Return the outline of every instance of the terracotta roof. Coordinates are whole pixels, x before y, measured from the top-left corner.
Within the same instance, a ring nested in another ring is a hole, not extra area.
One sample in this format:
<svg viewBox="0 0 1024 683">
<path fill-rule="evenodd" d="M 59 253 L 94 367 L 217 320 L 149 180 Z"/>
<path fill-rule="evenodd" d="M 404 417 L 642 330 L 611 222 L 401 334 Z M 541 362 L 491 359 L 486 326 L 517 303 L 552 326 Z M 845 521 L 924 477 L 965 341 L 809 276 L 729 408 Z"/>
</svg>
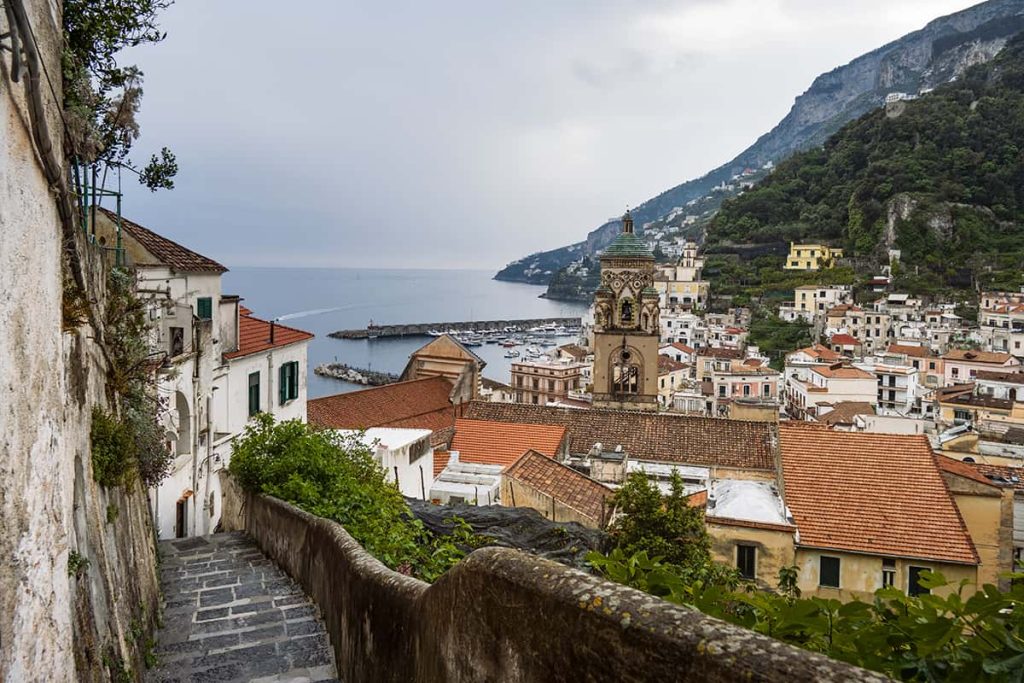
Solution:
<svg viewBox="0 0 1024 683">
<path fill-rule="evenodd" d="M 975 379 L 1017 384 L 1024 384 L 1024 372 L 1005 372 L 980 370 L 976 372 Z"/>
<path fill-rule="evenodd" d="M 509 466 L 522 456 L 525 451 L 532 449 L 550 458 L 556 455 L 565 437 L 566 430 L 563 426 L 544 424 L 513 423 L 461 418 L 455 420 L 455 435 L 452 441 L 450 450 L 459 452 L 460 461 L 479 464 L 495 464 Z M 440 473 L 435 464 L 436 475 Z"/>
<path fill-rule="evenodd" d="M 589 353 L 579 345 L 570 343 L 558 347 L 557 350 L 570 356 L 577 360 L 584 360 Z"/>
<path fill-rule="evenodd" d="M 1003 364 L 1013 359 L 1012 355 L 1008 353 L 982 351 L 978 350 L 961 349 L 952 349 L 942 356 L 943 359 L 957 361 L 967 361 L 983 363 Z"/>
<path fill-rule="evenodd" d="M 419 379 L 309 400 L 307 404 L 308 421 L 318 427 L 341 429 L 364 429 L 372 427 L 399 427 L 422 428 L 436 430 L 451 426 L 455 419 L 455 411 L 449 399 L 453 384 L 442 376 Z"/>
<path fill-rule="evenodd" d="M 842 358 L 842 355 L 821 344 L 815 344 L 811 346 L 800 349 L 792 353 L 802 353 L 811 357 L 820 359 L 827 362 L 837 361 Z"/>
<path fill-rule="evenodd" d="M 609 487 L 535 450 L 528 450 L 502 473 L 511 479 L 521 482 L 549 496 L 560 503 L 602 523 L 611 509 L 611 499 L 615 494 Z"/>
<path fill-rule="evenodd" d="M 888 353 L 901 354 L 913 357 L 924 358 L 931 358 L 935 356 L 930 349 L 919 346 L 909 345 L 891 344 L 887 350 Z"/>
<path fill-rule="evenodd" d="M 785 498 L 799 529 L 800 545 L 885 556 L 916 558 L 976 565 L 979 560 L 963 521 L 941 474 L 927 437 L 834 431 L 820 426 L 784 422 L 779 425 Z"/>
<path fill-rule="evenodd" d="M 127 234 L 149 252 L 154 257 L 162 263 L 176 270 L 184 272 L 211 272 L 220 273 L 228 271 L 226 267 L 209 258 L 191 250 L 134 222 L 122 217 L 120 218 L 122 231 Z M 107 209 L 100 208 L 107 218 L 116 223 L 118 219 L 117 214 Z"/>
<path fill-rule="evenodd" d="M 848 345 L 860 345 L 861 343 L 858 339 L 848 334 L 844 334 L 836 334 L 831 337 L 831 344 Z"/>
<path fill-rule="evenodd" d="M 744 356 L 739 350 L 719 347 L 703 347 L 696 352 L 699 356 L 719 358 L 730 359 L 740 359 Z"/>
<path fill-rule="evenodd" d="M 999 486 L 994 482 L 979 471 L 973 464 L 969 463 L 942 455 L 937 455 L 936 459 L 940 469 L 944 472 L 950 473 L 988 485 L 993 486 Z"/>
<path fill-rule="evenodd" d="M 691 494 L 687 498 L 687 503 L 689 507 L 707 507 L 708 491 L 705 489 Z"/>
<path fill-rule="evenodd" d="M 875 414 L 874 408 L 871 404 L 866 402 L 844 401 L 835 404 L 833 410 L 817 418 L 817 422 L 832 426 L 839 424 L 852 424 L 855 416 L 860 415 L 871 415 Z"/>
<path fill-rule="evenodd" d="M 273 342 L 271 342 L 271 323 L 250 315 L 239 314 L 239 341 L 238 350 L 223 354 L 224 358 L 234 359 L 312 339 L 313 334 L 277 323 L 273 323 Z"/>
<path fill-rule="evenodd" d="M 498 389 L 510 389 L 511 387 L 504 383 L 485 377 L 480 377 L 481 387 L 493 390 Z"/>
<path fill-rule="evenodd" d="M 659 375 L 665 375 L 669 373 L 686 369 L 689 366 L 681 362 L 679 362 L 667 356 L 659 354 L 658 357 L 658 371 Z"/>
<path fill-rule="evenodd" d="M 466 417 L 507 422 L 562 425 L 567 428 L 570 453 L 585 454 L 598 442 L 609 450 L 620 444 L 633 460 L 681 463 L 703 466 L 717 466 L 764 470 L 774 470 L 773 424 L 762 422 L 742 421 L 671 414 L 598 408 L 580 409 L 524 404 L 504 404 L 475 401 L 468 404 Z"/>
<path fill-rule="evenodd" d="M 695 349 L 683 343 L 679 342 L 674 342 L 669 345 L 678 350 L 686 353 L 691 354 L 695 353 Z"/>
<path fill-rule="evenodd" d="M 844 316 L 848 312 L 863 312 L 863 309 L 853 304 L 839 304 L 829 309 L 826 313 L 826 317 Z"/>
<path fill-rule="evenodd" d="M 1024 491 L 1024 468 L 999 465 L 994 465 L 979 463 L 975 463 L 971 465 L 992 482 L 1002 486 L 1007 486 L 1019 490 Z"/>
<path fill-rule="evenodd" d="M 841 379 L 876 379 L 873 374 L 859 368 L 847 366 L 841 366 L 837 367 L 829 366 L 813 366 L 810 370 L 825 377 Z"/>
</svg>

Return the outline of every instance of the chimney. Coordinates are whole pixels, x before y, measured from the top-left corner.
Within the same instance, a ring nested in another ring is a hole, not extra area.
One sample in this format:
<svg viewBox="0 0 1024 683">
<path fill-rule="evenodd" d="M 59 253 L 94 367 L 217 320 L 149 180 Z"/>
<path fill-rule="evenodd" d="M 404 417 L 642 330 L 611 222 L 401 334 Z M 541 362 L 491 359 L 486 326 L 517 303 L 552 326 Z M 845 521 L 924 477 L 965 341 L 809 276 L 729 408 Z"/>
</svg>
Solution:
<svg viewBox="0 0 1024 683">
<path fill-rule="evenodd" d="M 270 324 L 270 329 L 269 344 L 273 344 L 275 340 L 275 321 L 271 319 Z"/>
<path fill-rule="evenodd" d="M 454 450 L 449 452 L 449 456 L 448 467 L 459 463 L 459 451 Z"/>
</svg>

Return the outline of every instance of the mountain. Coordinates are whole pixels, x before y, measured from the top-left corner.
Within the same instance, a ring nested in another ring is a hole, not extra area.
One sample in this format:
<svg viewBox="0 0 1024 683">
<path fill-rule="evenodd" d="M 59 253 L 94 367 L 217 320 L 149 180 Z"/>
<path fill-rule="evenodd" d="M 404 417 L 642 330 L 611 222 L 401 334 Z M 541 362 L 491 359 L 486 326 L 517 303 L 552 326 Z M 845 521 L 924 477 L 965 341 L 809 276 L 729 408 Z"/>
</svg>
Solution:
<svg viewBox="0 0 1024 683">
<path fill-rule="evenodd" d="M 707 229 L 706 251 L 722 255 L 741 245 L 796 242 L 827 243 L 845 247 L 846 263 L 862 277 L 889 263 L 891 250 L 899 250 L 901 259 L 893 272 L 898 290 L 925 295 L 975 288 L 1015 289 L 1024 283 L 1024 32 L 1011 39 L 993 60 L 970 68 L 955 80 L 913 100 L 892 101 L 841 128 L 820 147 L 801 152 L 780 164 L 771 175 L 744 194 L 724 202 Z M 729 277 L 756 284 L 760 277 Z M 783 257 L 775 257 L 777 270 L 782 264 Z"/>
<path fill-rule="evenodd" d="M 670 189 L 636 207 L 633 215 L 641 235 L 647 224 L 664 220 L 672 212 L 684 217 L 687 203 L 705 196 L 715 187 L 729 182 L 746 169 L 761 169 L 769 162 L 776 163 L 797 151 L 818 145 L 845 124 L 882 104 L 889 93 L 900 92 L 913 94 L 949 81 L 970 66 L 989 60 L 1004 46 L 1008 37 L 1024 28 L 1024 0 L 990 0 L 960 12 L 934 20 L 924 27 L 816 78 L 809 89 L 797 98 L 789 113 L 780 123 L 735 158 L 703 176 Z M 562 268 L 582 257 L 592 257 L 609 244 L 619 230 L 619 220 L 612 219 L 590 232 L 585 240 L 558 249 L 534 254 L 514 261 L 497 273 L 495 279 L 545 284 Z"/>
</svg>

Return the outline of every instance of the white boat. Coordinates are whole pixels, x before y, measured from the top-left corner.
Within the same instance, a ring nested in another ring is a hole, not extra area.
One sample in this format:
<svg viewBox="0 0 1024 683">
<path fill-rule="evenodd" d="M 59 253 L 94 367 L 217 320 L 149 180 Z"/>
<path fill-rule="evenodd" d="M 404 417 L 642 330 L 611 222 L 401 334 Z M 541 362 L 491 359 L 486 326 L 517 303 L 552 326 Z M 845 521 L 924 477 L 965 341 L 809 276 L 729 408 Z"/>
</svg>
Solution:
<svg viewBox="0 0 1024 683">
<path fill-rule="evenodd" d="M 509 349 L 504 355 L 504 357 L 509 358 L 517 358 L 520 356 L 519 351 L 514 349 Z"/>
<path fill-rule="evenodd" d="M 435 337 L 439 337 L 444 335 L 444 332 L 439 331 L 435 330 L 428 330 L 427 334 L 430 336 Z"/>
</svg>

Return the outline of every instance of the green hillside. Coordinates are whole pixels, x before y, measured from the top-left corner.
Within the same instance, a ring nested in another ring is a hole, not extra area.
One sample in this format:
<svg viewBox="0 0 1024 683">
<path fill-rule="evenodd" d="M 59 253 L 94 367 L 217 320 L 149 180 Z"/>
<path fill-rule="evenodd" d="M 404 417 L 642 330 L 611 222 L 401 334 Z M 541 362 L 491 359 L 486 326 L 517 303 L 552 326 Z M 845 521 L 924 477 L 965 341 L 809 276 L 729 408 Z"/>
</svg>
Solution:
<svg viewBox="0 0 1024 683">
<path fill-rule="evenodd" d="M 711 252 L 728 252 L 738 245 L 797 241 L 822 242 L 845 247 L 852 264 L 861 275 L 874 272 L 888 260 L 888 249 L 901 250 L 901 264 L 895 271 L 898 287 L 925 294 L 979 287 L 1015 288 L 1024 283 L 1024 36 L 1019 34 L 989 63 L 972 67 L 960 78 L 917 99 L 877 109 L 844 126 L 821 147 L 798 154 L 778 166 L 775 172 L 753 189 L 724 204 L 708 229 L 707 244 Z"/>
</svg>

